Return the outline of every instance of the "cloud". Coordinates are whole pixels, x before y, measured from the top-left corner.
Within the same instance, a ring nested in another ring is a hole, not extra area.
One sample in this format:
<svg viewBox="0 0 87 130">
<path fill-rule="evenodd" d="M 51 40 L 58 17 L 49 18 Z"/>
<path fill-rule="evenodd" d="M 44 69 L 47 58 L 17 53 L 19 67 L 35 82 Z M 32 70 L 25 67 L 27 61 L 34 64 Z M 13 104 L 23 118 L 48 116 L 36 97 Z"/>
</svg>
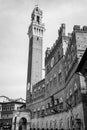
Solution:
<svg viewBox="0 0 87 130">
<path fill-rule="evenodd" d="M 87 10 L 87 1 L 85 0 L 84 1 L 80 0 L 0 0 L 0 87 L 0 95 L 8 93 L 6 94 L 9 96 L 13 96 L 13 97 L 17 96 L 21 96 L 25 97 L 27 71 L 28 53 L 29 39 L 27 35 L 28 27 L 31 21 L 31 13 L 36 4 L 38 4 L 43 11 L 43 20 L 45 24 L 46 30 L 44 34 L 44 39 L 43 48 L 45 52 L 45 50 L 47 46 L 52 46 L 53 42 L 54 43 L 58 36 L 58 29 L 61 23 L 66 23 L 67 28 L 67 32 L 71 32 L 74 24 L 79 24 L 83 25 L 86 24 L 87 18 L 86 14 Z M 20 92 L 20 95 L 16 92 Z"/>
</svg>

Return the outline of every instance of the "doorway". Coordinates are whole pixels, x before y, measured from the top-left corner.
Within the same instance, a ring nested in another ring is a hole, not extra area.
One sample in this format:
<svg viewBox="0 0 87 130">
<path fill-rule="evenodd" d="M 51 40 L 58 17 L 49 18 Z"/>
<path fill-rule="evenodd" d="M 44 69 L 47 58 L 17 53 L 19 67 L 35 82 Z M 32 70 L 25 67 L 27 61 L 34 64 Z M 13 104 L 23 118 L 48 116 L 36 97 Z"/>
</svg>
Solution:
<svg viewBox="0 0 87 130">
<path fill-rule="evenodd" d="M 19 130 L 26 130 L 27 128 L 27 119 L 25 118 L 21 118 L 19 122 Z"/>
</svg>

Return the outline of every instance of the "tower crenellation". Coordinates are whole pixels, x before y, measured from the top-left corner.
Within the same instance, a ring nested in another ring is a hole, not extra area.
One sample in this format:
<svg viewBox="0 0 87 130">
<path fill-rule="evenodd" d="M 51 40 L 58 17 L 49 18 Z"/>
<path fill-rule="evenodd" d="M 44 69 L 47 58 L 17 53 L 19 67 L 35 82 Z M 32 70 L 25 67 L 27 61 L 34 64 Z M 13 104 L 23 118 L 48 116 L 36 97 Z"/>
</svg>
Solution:
<svg viewBox="0 0 87 130">
<path fill-rule="evenodd" d="M 83 26 L 83 31 L 86 31 L 87 33 L 87 26 Z"/>
<path fill-rule="evenodd" d="M 47 48 L 46 52 L 45 53 L 45 63 L 46 65 L 46 61 L 47 63 L 49 59 L 53 57 L 51 56 L 55 53 L 56 49 L 59 49 L 57 48 L 61 45 L 62 46 L 63 37 L 65 36 L 65 24 L 63 24 L 65 23 L 61 24 L 61 26 L 59 30 L 58 31 L 58 38 L 55 42 L 51 48 Z M 61 47 L 61 49 L 62 49 L 62 48 Z"/>
<path fill-rule="evenodd" d="M 31 23 L 29 27 L 28 33 L 29 37 L 32 37 L 32 35 L 39 36 L 39 37 L 43 37 L 43 32 L 44 34 L 45 27 L 44 23 L 42 23 L 43 14 L 41 9 L 40 11 L 40 8 L 37 6 L 36 6 L 33 11 L 31 15 Z"/>
<path fill-rule="evenodd" d="M 42 18 L 43 14 L 42 10 L 39 10 L 41 9 L 37 6 L 36 6 L 33 11 L 31 15 L 31 21 L 35 22 L 40 23 L 42 22 Z"/>
<path fill-rule="evenodd" d="M 65 36 L 65 24 L 63 24 L 65 23 L 61 24 L 61 26 L 59 30 L 58 29 L 58 33 L 59 37 L 64 36 Z"/>
<path fill-rule="evenodd" d="M 82 32 L 83 33 L 87 32 L 87 26 L 84 25 L 81 29 L 80 25 L 74 25 L 73 29 L 73 33 L 74 32 L 78 31 L 76 32 Z"/>
</svg>

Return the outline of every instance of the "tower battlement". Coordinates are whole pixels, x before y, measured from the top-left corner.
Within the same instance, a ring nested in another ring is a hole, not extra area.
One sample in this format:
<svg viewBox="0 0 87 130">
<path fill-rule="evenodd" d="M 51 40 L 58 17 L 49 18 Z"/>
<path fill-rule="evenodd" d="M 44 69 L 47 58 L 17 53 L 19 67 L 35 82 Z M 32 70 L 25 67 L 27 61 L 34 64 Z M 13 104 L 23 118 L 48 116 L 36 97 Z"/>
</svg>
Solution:
<svg viewBox="0 0 87 130">
<path fill-rule="evenodd" d="M 87 26 L 82 26 L 84 27 L 80 28 L 80 25 L 74 25 L 73 29 L 74 33 L 75 31 L 84 32 L 82 33 L 87 32 Z"/>
<path fill-rule="evenodd" d="M 31 23 L 29 27 L 28 32 L 29 38 L 31 38 L 34 34 L 34 36 L 43 37 L 43 34 L 45 30 L 45 26 L 43 22 L 42 24 L 42 19 L 43 15 L 42 10 L 39 10 L 41 9 L 37 6 L 36 6 L 33 11 L 31 15 Z"/>
<path fill-rule="evenodd" d="M 31 15 L 31 21 L 36 21 L 37 18 L 39 20 L 36 22 L 42 22 L 41 19 L 43 15 L 42 9 L 41 11 L 40 8 L 37 6 L 36 6 L 33 11 Z M 35 18 L 35 16 L 36 16 L 36 17 Z"/>
<path fill-rule="evenodd" d="M 64 23 L 62 24 L 61 25 L 58 31 L 58 38 L 55 42 L 51 48 L 47 48 L 45 52 L 45 65 L 47 62 L 52 56 L 56 50 L 60 45 L 62 42 L 62 37 L 65 37 L 65 24 Z"/>
</svg>

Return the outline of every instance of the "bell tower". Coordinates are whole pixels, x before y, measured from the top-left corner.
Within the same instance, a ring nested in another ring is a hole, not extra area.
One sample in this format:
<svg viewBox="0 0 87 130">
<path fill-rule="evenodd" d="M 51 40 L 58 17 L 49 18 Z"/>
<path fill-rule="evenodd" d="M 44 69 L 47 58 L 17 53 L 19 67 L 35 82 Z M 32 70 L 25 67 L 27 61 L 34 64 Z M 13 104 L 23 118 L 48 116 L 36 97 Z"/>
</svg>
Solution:
<svg viewBox="0 0 87 130">
<path fill-rule="evenodd" d="M 28 97 L 28 93 L 33 90 L 32 89 L 31 87 L 36 83 L 42 79 L 42 53 L 43 39 L 43 35 L 45 28 L 43 23 L 42 22 L 42 12 L 38 6 L 36 6 L 33 11 L 31 15 L 31 23 L 28 30 L 29 42 L 29 49 L 28 64 L 27 80 L 27 99 Z"/>
</svg>

